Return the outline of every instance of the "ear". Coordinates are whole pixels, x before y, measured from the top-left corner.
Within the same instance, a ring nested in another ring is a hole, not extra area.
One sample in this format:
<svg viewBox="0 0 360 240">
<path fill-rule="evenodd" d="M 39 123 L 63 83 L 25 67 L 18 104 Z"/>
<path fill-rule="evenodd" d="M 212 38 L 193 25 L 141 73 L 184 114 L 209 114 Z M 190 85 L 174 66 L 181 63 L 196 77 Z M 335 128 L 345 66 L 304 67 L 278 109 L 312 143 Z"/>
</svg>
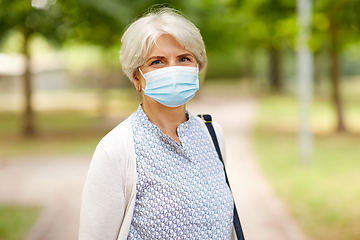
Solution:
<svg viewBox="0 0 360 240">
<path fill-rule="evenodd" d="M 136 74 L 135 72 L 133 76 L 133 81 L 135 89 L 139 92 L 139 87 L 141 90 L 141 88 L 140 85 L 141 87 L 140 81 L 137 75 Z"/>
<path fill-rule="evenodd" d="M 143 77 L 142 76 L 139 70 L 137 68 L 133 75 L 134 80 L 141 81 L 139 80 Z"/>
<path fill-rule="evenodd" d="M 133 74 L 133 79 L 134 81 L 138 81 L 139 80 L 138 75 L 138 70 L 136 70 Z"/>
<path fill-rule="evenodd" d="M 146 84 L 145 82 L 146 82 L 139 70 L 138 69 L 134 72 L 133 76 L 133 80 L 135 87 L 139 93 L 140 91 L 141 93 L 141 89 L 144 88 L 145 88 Z"/>
</svg>

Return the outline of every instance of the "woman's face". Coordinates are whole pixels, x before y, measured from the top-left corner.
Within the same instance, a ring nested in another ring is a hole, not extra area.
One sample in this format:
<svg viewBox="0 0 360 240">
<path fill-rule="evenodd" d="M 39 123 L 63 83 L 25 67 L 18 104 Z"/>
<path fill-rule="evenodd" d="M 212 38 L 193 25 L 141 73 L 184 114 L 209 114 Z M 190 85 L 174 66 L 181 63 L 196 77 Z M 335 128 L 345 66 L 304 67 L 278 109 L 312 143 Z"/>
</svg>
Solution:
<svg viewBox="0 0 360 240">
<path fill-rule="evenodd" d="M 149 53 L 146 57 L 146 61 L 140 68 L 143 74 L 162 68 L 167 67 L 174 66 L 197 67 L 197 62 L 193 54 L 184 48 L 169 34 L 159 36 Z M 146 85 L 146 81 L 138 70 L 136 75 L 137 79 L 135 79 L 135 86 L 138 90 L 140 87 L 145 89 Z"/>
</svg>

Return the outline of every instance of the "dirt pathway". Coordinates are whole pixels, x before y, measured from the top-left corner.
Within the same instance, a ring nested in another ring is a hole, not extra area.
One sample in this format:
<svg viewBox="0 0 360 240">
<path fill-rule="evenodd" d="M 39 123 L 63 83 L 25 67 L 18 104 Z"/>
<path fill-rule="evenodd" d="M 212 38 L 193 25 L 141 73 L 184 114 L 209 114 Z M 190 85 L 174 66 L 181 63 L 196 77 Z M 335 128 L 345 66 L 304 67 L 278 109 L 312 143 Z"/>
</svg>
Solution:
<svg viewBox="0 0 360 240">
<path fill-rule="evenodd" d="M 240 98 L 210 98 L 204 97 L 196 104 L 189 106 L 189 111 L 196 113 L 211 113 L 213 120 L 218 122 L 222 126 L 225 137 L 227 171 L 242 225 L 246 240 L 304 240 L 308 239 L 287 212 L 282 202 L 273 193 L 271 188 L 259 169 L 254 151 L 251 144 L 251 134 L 255 123 L 257 108 L 255 100 L 250 98 L 238 99 Z"/>
<path fill-rule="evenodd" d="M 44 206 L 40 218 L 26 239 L 29 240 L 76 240 L 79 224 L 79 217 L 81 193 L 86 176 L 91 156 L 42 156 L 40 157 L 9 159 L 9 161 L 1 161 L 0 168 L 0 204 L 10 204 L 31 205 Z"/>
<path fill-rule="evenodd" d="M 188 106 L 189 111 L 194 114 L 201 113 L 211 113 L 214 119 L 222 125 L 226 138 L 226 152 L 228 173 L 245 235 L 247 240 L 303 240 L 307 239 L 287 212 L 282 203 L 272 192 L 268 184 L 262 175 L 256 163 L 256 158 L 249 140 L 256 113 L 256 102 L 250 99 L 199 98 L 195 101 L 191 102 Z M 43 156 L 30 159 L 17 159 L 0 163 L 0 204 L 32 204 L 45 206 L 41 218 L 25 240 L 76 240 L 78 231 L 81 194 L 91 156 Z"/>
</svg>

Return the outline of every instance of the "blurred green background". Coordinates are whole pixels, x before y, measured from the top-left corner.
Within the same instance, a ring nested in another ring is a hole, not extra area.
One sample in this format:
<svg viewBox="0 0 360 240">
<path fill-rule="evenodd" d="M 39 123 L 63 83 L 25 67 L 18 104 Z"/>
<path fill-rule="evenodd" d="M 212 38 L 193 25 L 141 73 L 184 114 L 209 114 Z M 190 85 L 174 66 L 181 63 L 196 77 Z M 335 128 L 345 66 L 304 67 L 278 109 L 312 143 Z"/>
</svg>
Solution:
<svg viewBox="0 0 360 240">
<path fill-rule="evenodd" d="M 303 229 L 313 239 L 360 239 L 360 229 L 357 225 L 360 219 L 360 176 L 357 172 L 360 166 L 360 0 L 315 0 L 313 5 L 310 47 L 314 55 L 313 105 L 311 109 L 311 129 L 314 135 L 314 153 L 309 165 L 303 166 L 299 160 L 298 140 L 299 112 L 296 60 L 296 42 L 298 31 L 295 0 L 184 0 L 180 1 L 130 0 L 0 0 L 0 162 L 13 157 L 46 154 L 91 154 L 100 138 L 114 126 L 136 109 L 141 100 L 122 71 L 118 59 L 118 53 L 121 46 L 120 39 L 125 27 L 155 4 L 173 7 L 183 12 L 200 30 L 205 41 L 209 62 L 202 85 L 224 89 L 217 94 L 230 92 L 237 97 L 249 96 L 257 99 L 259 110 L 257 126 L 253 139 L 262 169 Z M 27 209 L 4 205 L 0 210 L 0 239 L 21 239 L 37 217 L 38 208 L 31 206 Z M 23 223 L 11 225 L 10 222 Z M 15 237 L 14 232 L 21 233 Z"/>
</svg>

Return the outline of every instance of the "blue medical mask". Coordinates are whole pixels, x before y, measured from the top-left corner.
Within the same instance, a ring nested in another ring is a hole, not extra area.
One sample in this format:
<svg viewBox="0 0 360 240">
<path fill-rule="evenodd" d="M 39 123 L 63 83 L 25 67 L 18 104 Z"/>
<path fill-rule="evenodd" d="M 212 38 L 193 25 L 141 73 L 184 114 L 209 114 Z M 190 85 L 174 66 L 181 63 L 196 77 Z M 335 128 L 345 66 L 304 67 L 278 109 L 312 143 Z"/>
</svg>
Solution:
<svg viewBox="0 0 360 240">
<path fill-rule="evenodd" d="M 173 66 L 171 67 L 167 67 L 156 70 L 143 74 L 139 68 L 140 73 L 142 74 L 146 81 L 146 86 L 144 92 L 144 94 L 152 98 L 162 104 L 169 107 L 177 107 L 182 105 L 186 103 L 191 99 L 192 99 L 199 88 L 198 72 L 198 68 L 193 67 Z"/>
</svg>

